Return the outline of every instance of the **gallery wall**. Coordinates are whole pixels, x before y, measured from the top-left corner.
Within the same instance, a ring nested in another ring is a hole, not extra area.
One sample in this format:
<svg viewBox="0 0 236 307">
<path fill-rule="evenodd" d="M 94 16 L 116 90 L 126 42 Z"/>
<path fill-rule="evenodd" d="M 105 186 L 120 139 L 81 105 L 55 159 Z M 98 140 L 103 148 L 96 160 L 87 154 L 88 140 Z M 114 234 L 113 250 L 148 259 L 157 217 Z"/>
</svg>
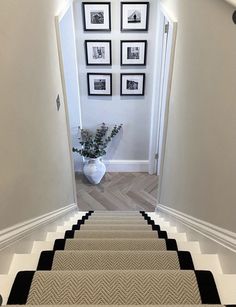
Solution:
<svg viewBox="0 0 236 307">
<path fill-rule="evenodd" d="M 170 108 L 163 182 L 161 196 L 161 203 L 200 219 L 236 232 L 235 216 L 236 212 L 235 206 L 236 192 L 235 186 L 236 178 L 236 106 L 235 102 L 236 92 L 235 82 L 236 68 L 235 56 L 236 52 L 235 25 L 231 19 L 235 8 L 223 0 L 162 0 L 165 7 L 178 20 L 178 29 Z"/>
<path fill-rule="evenodd" d="M 111 160 L 133 161 L 148 160 L 151 104 L 153 83 L 153 70 L 155 54 L 156 23 L 157 15 L 157 0 L 149 1 L 150 5 L 149 28 L 148 32 L 129 32 L 121 33 L 120 28 L 120 1 L 115 0 L 111 0 L 111 22 L 112 28 L 111 32 L 83 32 L 82 5 L 82 1 L 78 0 L 75 4 L 76 36 L 77 42 L 79 70 L 82 117 L 83 128 L 95 129 L 100 123 L 104 122 L 110 125 L 123 123 L 124 127 L 122 135 L 118 137 L 112 149 L 108 154 L 106 159 Z M 120 67 L 120 40 L 148 40 L 147 55 L 147 65 L 143 67 Z M 96 67 L 94 66 L 86 66 L 84 41 L 92 39 L 112 40 L 112 55 L 113 63 L 111 67 L 107 66 Z M 146 81 L 145 96 L 141 97 L 120 97 L 120 73 L 146 73 Z M 87 89 L 87 73 L 95 73 L 113 73 L 113 95 L 110 97 L 102 97 L 88 96 Z M 148 163 L 146 167 L 148 171 Z"/>
<path fill-rule="evenodd" d="M 0 164 L 0 229 L 2 229 L 55 210 L 73 203 L 74 199 L 67 132 L 58 57 L 55 26 L 55 17 L 64 6 L 67 1 L 55 0 L 23 0 L 19 1 L 11 0 L 0 0 L 0 35 L 1 39 L 0 48 L 0 91 L 1 95 L 0 110 L 0 137 L 1 141 Z M 57 112 L 56 98 L 59 93 L 61 100 L 61 110 Z"/>
</svg>

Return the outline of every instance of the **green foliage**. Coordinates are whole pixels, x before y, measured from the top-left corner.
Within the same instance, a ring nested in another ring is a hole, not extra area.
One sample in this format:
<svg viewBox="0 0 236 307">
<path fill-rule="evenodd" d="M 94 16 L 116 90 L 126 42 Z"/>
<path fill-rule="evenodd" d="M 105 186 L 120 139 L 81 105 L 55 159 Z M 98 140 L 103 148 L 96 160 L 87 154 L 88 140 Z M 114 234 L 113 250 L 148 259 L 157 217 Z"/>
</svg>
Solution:
<svg viewBox="0 0 236 307">
<path fill-rule="evenodd" d="M 79 129 L 81 136 L 79 139 L 82 147 L 81 149 L 73 148 L 72 151 L 78 153 L 82 156 L 88 158 L 97 158 L 105 155 L 106 153 L 106 149 L 108 145 L 112 140 L 120 131 L 122 128 L 122 124 L 118 125 L 120 126 L 115 125 L 108 136 L 107 135 L 109 130 L 108 125 L 107 127 L 105 123 L 102 123 L 100 127 L 96 131 L 95 135 L 88 130 L 86 129 Z"/>
</svg>

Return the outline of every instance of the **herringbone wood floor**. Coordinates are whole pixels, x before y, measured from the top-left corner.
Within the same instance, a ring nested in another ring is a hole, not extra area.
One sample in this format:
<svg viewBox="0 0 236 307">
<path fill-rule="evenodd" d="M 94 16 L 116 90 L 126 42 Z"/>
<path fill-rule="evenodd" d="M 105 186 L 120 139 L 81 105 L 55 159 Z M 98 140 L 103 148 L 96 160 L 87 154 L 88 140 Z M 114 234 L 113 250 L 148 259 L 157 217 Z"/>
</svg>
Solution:
<svg viewBox="0 0 236 307">
<path fill-rule="evenodd" d="M 154 211 L 157 199 L 157 190 L 158 180 L 157 176 L 144 173 L 107 173 L 100 184 L 96 186 L 89 183 L 83 174 L 77 173 L 76 176 L 76 181 L 78 201 L 80 210 L 98 210 L 121 211 L 137 211 L 141 210 L 150 211 Z"/>
</svg>

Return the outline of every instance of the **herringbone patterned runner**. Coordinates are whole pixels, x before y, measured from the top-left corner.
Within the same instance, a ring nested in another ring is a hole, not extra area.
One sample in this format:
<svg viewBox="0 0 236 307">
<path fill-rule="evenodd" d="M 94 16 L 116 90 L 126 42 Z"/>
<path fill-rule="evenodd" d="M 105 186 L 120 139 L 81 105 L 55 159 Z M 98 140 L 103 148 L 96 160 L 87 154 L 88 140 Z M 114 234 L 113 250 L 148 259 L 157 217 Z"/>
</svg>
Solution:
<svg viewBox="0 0 236 307">
<path fill-rule="evenodd" d="M 180 267 L 177 252 L 156 252 L 146 251 L 144 252 L 140 251 L 136 252 L 132 251 L 114 251 L 116 252 L 110 251 L 75 251 L 70 252 L 66 251 L 57 251 L 55 254 L 52 269 L 55 270 L 176 270 L 180 269 Z"/>
<path fill-rule="evenodd" d="M 59 304 L 103 304 L 107 305 L 114 304 L 122 304 L 120 305 L 130 304 L 200 304 L 201 300 L 195 275 L 193 271 L 68 271 L 53 271 L 51 272 L 36 272 L 34 276 L 28 299 L 26 304 Z"/>
<path fill-rule="evenodd" d="M 137 224 L 139 225 L 131 224 L 107 224 L 103 225 L 97 224 L 86 224 L 86 223 L 83 225 L 81 225 L 81 229 L 88 230 L 110 230 L 123 230 L 134 231 L 138 230 L 143 231 L 152 231 L 152 227 L 146 223 L 144 224 Z"/>
<path fill-rule="evenodd" d="M 125 251 L 137 250 L 141 251 L 143 250 L 148 251 L 161 251 L 166 250 L 166 241 L 163 239 L 67 239 L 65 246 L 65 250 L 102 250 Z"/>
<path fill-rule="evenodd" d="M 154 231 L 132 231 L 118 230 L 108 231 L 104 230 L 100 230 L 99 232 L 96 230 L 81 230 L 79 231 L 75 231 L 74 238 L 90 238 L 105 239 L 114 238 L 135 239 L 152 238 L 156 238 L 158 237 L 158 233 Z"/>
</svg>

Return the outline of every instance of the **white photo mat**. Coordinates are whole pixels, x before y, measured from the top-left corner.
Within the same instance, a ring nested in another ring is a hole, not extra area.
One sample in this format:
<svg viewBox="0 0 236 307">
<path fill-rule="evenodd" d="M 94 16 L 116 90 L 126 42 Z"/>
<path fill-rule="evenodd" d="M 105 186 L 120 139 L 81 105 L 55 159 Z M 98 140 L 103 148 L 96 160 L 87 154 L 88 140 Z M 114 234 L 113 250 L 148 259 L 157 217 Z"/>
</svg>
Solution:
<svg viewBox="0 0 236 307">
<path fill-rule="evenodd" d="M 87 64 L 90 65 L 110 65 L 111 63 L 111 56 L 110 52 L 111 48 L 111 42 L 86 41 L 86 42 Z"/>
<path fill-rule="evenodd" d="M 127 4 L 123 3 L 122 6 L 122 29 L 125 30 L 146 30 L 147 25 L 148 11 L 148 5 L 144 4 Z M 136 17 L 136 23 L 134 20 L 134 14 Z"/>
<path fill-rule="evenodd" d="M 121 77 L 121 95 L 140 95 L 140 96 L 144 95 L 145 77 L 145 75 L 143 74 L 122 74 Z"/>
<path fill-rule="evenodd" d="M 92 74 L 88 74 L 88 91 L 89 95 L 111 95 L 112 91 L 111 90 L 112 82 L 111 78 L 112 78 L 110 74 L 94 74 L 90 73 Z"/>
<path fill-rule="evenodd" d="M 110 30 L 110 6 L 107 4 L 90 4 L 86 3 L 85 5 L 84 3 L 84 21 L 85 25 L 84 26 L 85 30 Z M 99 19 L 101 23 L 94 23 L 92 22 L 98 21 Z"/>
<path fill-rule="evenodd" d="M 146 43 L 145 41 L 135 42 L 130 41 L 128 42 L 123 41 L 122 43 L 121 41 L 122 55 L 121 64 L 124 65 L 145 65 L 146 55 Z M 135 53 L 137 53 L 137 56 L 135 56 Z M 133 48 L 131 49 L 128 48 Z"/>
</svg>

